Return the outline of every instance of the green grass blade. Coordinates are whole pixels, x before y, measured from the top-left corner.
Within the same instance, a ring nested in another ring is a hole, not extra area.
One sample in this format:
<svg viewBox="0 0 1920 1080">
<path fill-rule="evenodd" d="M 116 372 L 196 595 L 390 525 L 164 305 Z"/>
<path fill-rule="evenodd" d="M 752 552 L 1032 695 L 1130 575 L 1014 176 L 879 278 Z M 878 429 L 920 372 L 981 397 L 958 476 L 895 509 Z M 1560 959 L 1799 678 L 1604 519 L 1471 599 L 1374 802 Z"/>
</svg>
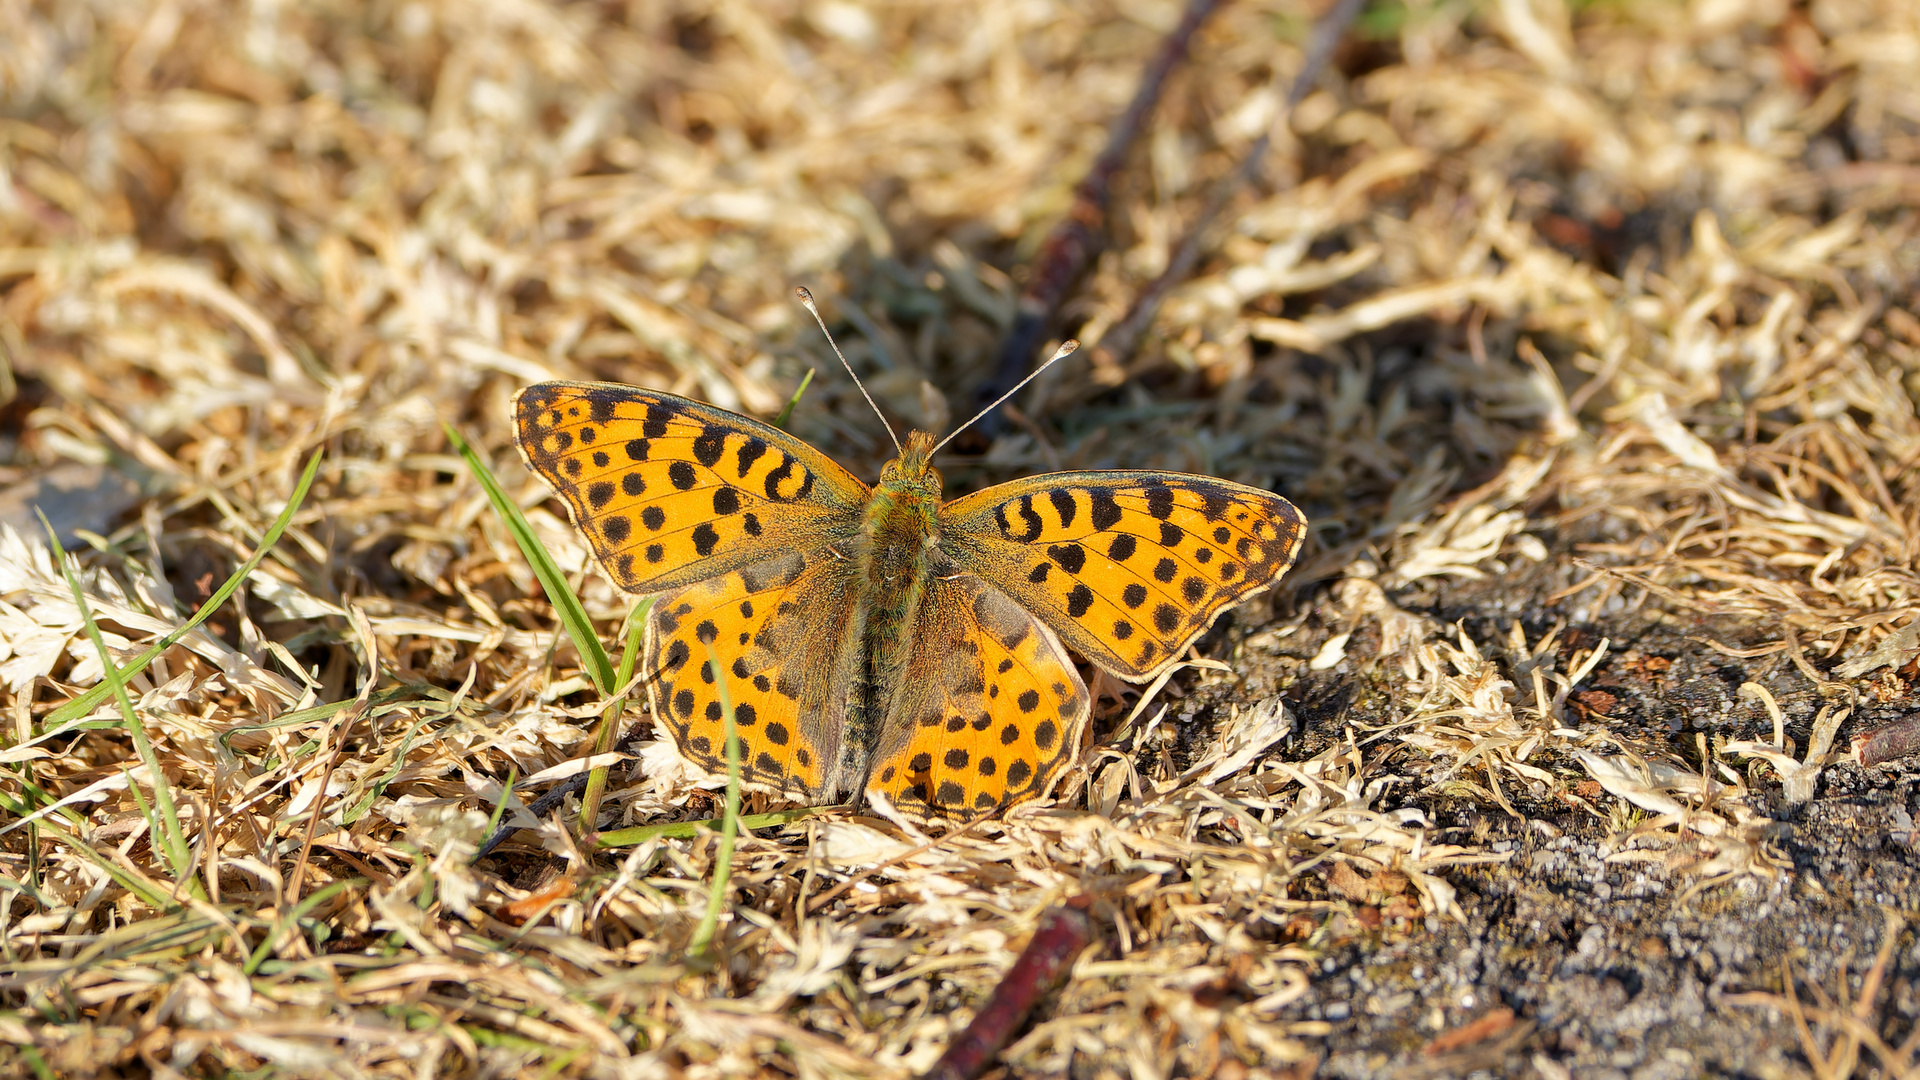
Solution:
<svg viewBox="0 0 1920 1080">
<path fill-rule="evenodd" d="M 645 626 L 653 601 L 651 596 L 637 602 L 629 614 L 626 645 L 615 676 L 613 693 L 618 694 L 631 680 L 643 640 Z M 580 830 L 584 834 L 594 833 L 598 820 L 598 811 L 606 789 L 607 766 L 599 766 L 591 771 L 581 802 Z M 614 696 L 608 702 L 595 736 L 591 753 L 597 755 L 610 751 L 617 739 L 620 718 L 624 709 L 624 696 Z"/>
<path fill-rule="evenodd" d="M 575 645 L 589 676 L 603 695 L 611 694 L 619 686 L 613 666 L 595 631 L 582 603 L 515 503 L 505 493 L 487 466 L 463 437 L 450 425 L 443 425 L 448 438 L 481 485 L 494 509 L 522 551 L 554 607 L 561 625 Z"/>
<path fill-rule="evenodd" d="M 638 826 L 599 834 L 594 840 L 598 848 L 612 848 L 634 846 L 656 838 L 693 839 L 702 832 L 723 828 L 724 818 L 709 819 Z M 844 808 L 835 806 L 797 808 L 739 817 L 739 829 L 746 831 L 780 827 L 808 817 L 820 815 Z"/>
<path fill-rule="evenodd" d="M 122 677 L 128 677 L 141 671 L 157 657 L 202 623 L 224 604 L 278 542 L 306 497 L 317 474 L 323 451 L 317 449 L 310 458 L 294 491 L 286 506 L 262 539 L 254 554 L 209 597 L 183 625 L 168 634 L 129 663 L 122 671 Z M 47 715 L 44 726 L 55 727 L 80 719 L 93 711 L 113 691 L 110 683 L 104 681 Z"/>
<path fill-rule="evenodd" d="M 512 766 L 502 790 L 501 795 L 490 816 L 485 835 L 491 837 L 498 831 L 510 804 L 518 778 L 518 766 Z"/>
<path fill-rule="evenodd" d="M 365 879 L 355 877 L 332 882 L 304 898 L 290 911 L 281 914 L 244 963 L 242 970 L 248 977 L 256 974 L 262 963 L 270 957 L 281 935 L 286 928 L 294 925 L 316 907 L 349 888 L 366 883 Z"/>
<path fill-rule="evenodd" d="M 181 825 L 170 784 L 126 690 L 124 677 L 107 647 L 73 566 L 62 550 L 57 533 L 42 512 L 40 517 L 56 560 L 69 587 L 87 635 L 103 665 L 103 678 L 116 702 L 137 754 L 149 770 L 159 822 L 149 817 L 150 828 L 157 824 L 156 848 L 163 851 L 179 886 L 201 896 L 197 883 L 190 879 L 192 854 Z M 129 779 L 129 788 L 138 799 L 138 788 Z"/>
<path fill-rule="evenodd" d="M 739 825 L 740 791 L 739 741 L 728 686 L 728 670 L 722 666 L 710 642 L 705 649 L 716 676 L 715 685 L 723 712 L 728 777 L 724 814 L 707 908 L 689 943 L 688 950 L 690 962 L 702 966 L 711 963 L 710 949 L 729 885 L 734 844 Z"/>
<path fill-rule="evenodd" d="M 773 422 L 775 427 L 785 430 L 798 402 L 814 377 L 816 370 L 810 367 L 799 385 L 777 418 Z"/>
</svg>

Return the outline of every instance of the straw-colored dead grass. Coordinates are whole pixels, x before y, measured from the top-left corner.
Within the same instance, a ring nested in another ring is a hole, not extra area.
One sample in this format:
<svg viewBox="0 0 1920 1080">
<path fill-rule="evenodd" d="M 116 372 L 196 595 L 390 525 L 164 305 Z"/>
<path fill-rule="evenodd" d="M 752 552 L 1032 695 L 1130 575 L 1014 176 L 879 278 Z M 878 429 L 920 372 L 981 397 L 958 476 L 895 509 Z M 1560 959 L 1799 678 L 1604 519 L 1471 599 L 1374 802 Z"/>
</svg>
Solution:
<svg viewBox="0 0 1920 1080">
<path fill-rule="evenodd" d="M 84 466 L 62 519 L 90 608 L 120 662 L 174 627 L 256 548 L 314 449 L 326 451 L 315 490 L 233 602 L 130 682 L 193 857 L 182 874 L 153 837 L 155 784 L 112 701 L 58 728 L 49 716 L 103 676 L 72 595 L 37 530 L 0 531 L 0 700 L 12 722 L 1 758 L 0 916 L 8 1071 L 373 1076 L 903 1074 L 928 1066 L 1052 903 L 1090 893 L 1103 942 L 1006 1058 L 1021 1073 L 1230 1076 L 1313 1067 L 1328 1025 L 1291 1012 L 1330 942 L 1417 933 L 1459 913 L 1448 869 L 1503 857 L 1441 836 L 1411 795 L 1440 790 L 1501 814 L 1557 798 L 1611 817 L 1624 848 L 1661 848 L 1699 884 L 1779 870 L 1751 784 L 1810 794 L 1849 708 L 1909 692 L 1911 649 L 1844 677 L 1828 661 L 1865 656 L 1920 615 L 1920 238 L 1920 15 L 1901 0 L 1566 6 L 1549 0 L 1383 11 L 1278 134 L 1271 159 L 1128 368 L 1043 378 L 985 456 L 945 466 L 956 488 L 1038 469 L 1127 465 L 1203 471 L 1285 490 L 1316 526 L 1296 582 L 1206 646 L 1235 669 L 1184 674 L 1131 719 L 1132 691 L 1115 700 L 1061 797 L 930 845 L 877 819 L 831 814 L 741 837 L 715 970 L 682 964 L 714 867 L 712 834 L 588 853 L 561 814 L 478 868 L 467 865 L 511 774 L 543 782 L 575 771 L 598 702 L 522 558 L 440 433 L 447 420 L 478 443 L 564 566 L 585 572 L 586 551 L 511 452 L 507 399 L 548 377 L 617 378 L 768 416 L 815 365 L 794 429 L 871 476 L 887 443 L 787 297 L 810 284 L 889 413 L 937 430 L 963 410 L 1015 308 L 1019 277 L 1179 7 L 1170 3 L 670 3 L 60 3 L 0 4 L 0 352 L 8 374 L 1 479 L 21 485 Z M 1270 124 L 1315 3 L 1229 4 L 1196 42 L 1117 192 L 1110 247 L 1063 316 L 1093 342 L 1162 266 L 1211 186 Z M 1771 692 L 1772 737 L 1665 748 L 1617 735 L 1575 689 L 1603 658 L 1609 617 L 1655 612 L 1737 654 L 1790 658 L 1826 707 L 1804 752 L 1786 736 Z M 1492 638 L 1414 610 L 1426 584 L 1511 574 L 1552 559 L 1568 569 L 1553 605 L 1501 614 Z M 714 794 L 650 743 L 607 804 L 621 825 L 712 816 Z M 1374 703 L 1298 761 L 1283 690 L 1329 670 L 1371 686 Z M 588 572 L 583 593 L 611 642 L 627 603 Z M 1601 628 L 1566 650 L 1555 621 Z"/>
</svg>

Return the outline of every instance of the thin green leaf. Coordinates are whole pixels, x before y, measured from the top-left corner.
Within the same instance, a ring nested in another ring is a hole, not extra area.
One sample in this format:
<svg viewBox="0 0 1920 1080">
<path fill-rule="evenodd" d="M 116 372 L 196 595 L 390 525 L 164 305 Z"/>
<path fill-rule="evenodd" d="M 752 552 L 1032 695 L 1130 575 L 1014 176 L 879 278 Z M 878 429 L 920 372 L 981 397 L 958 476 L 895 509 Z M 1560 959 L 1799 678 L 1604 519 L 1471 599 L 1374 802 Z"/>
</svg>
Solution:
<svg viewBox="0 0 1920 1080">
<path fill-rule="evenodd" d="M 517 505 L 506 494 L 478 454 L 451 425 L 443 425 L 450 441 L 481 485 L 495 511 L 520 548 L 555 609 L 558 619 L 579 653 L 589 676 L 603 695 L 611 694 L 618 687 L 613 666 L 595 632 L 583 605 Z"/>
<path fill-rule="evenodd" d="M 518 768 L 511 767 L 500 797 L 496 804 L 490 817 L 486 831 L 486 836 L 490 837 L 496 834 L 511 802 L 518 777 Z"/>
<path fill-rule="evenodd" d="M 785 430 L 798 402 L 814 377 L 816 369 L 810 368 L 779 415 L 774 421 L 775 427 Z"/>
<path fill-rule="evenodd" d="M 282 913 L 276 920 L 271 930 L 264 936 L 243 965 L 243 972 L 250 977 L 257 972 L 261 964 L 269 958 L 281 935 L 288 926 L 293 925 L 315 908 L 348 888 L 365 883 L 366 879 L 356 877 L 335 881 L 302 898 L 292 911 Z"/>
<path fill-rule="evenodd" d="M 716 677 L 715 685 L 723 713 L 728 780 L 725 805 L 713 877 L 706 910 L 689 943 L 688 950 L 689 958 L 696 966 L 711 963 L 709 952 L 729 886 L 735 838 L 739 827 L 740 789 L 740 748 L 728 686 L 728 671 L 721 664 L 710 641 L 704 646 Z"/>
<path fill-rule="evenodd" d="M 137 754 L 149 770 L 159 822 L 148 817 L 150 827 L 159 826 L 154 834 L 166 856 L 177 883 L 197 895 L 202 895 L 196 882 L 191 879 L 192 854 L 181 825 L 169 782 L 125 687 L 124 677 L 107 647 L 73 566 L 62 550 L 57 533 L 44 514 L 36 509 L 80 615 L 87 636 L 94 647 L 103 668 L 103 678 L 116 702 Z M 129 790 L 139 799 L 139 790 L 129 779 Z"/>
<path fill-rule="evenodd" d="M 593 742 L 592 754 L 597 755 L 610 751 L 616 740 L 625 699 L 620 692 L 629 684 L 642 645 L 646 620 L 653 602 L 652 596 L 638 601 L 630 611 L 627 622 L 628 629 L 626 643 L 615 678 L 615 695 L 608 701 Z M 607 779 L 607 766 L 599 766 L 591 771 L 581 801 L 580 830 L 584 833 L 593 833 L 598 821 L 598 811 L 603 798 Z"/>
<path fill-rule="evenodd" d="M 634 846 L 657 838 L 691 839 L 706 831 L 723 828 L 724 818 L 690 821 L 639 826 L 602 833 L 595 838 L 596 846 L 606 848 Z M 798 808 L 739 817 L 739 829 L 746 831 L 779 827 L 808 817 L 821 815 L 842 808 L 834 806 Z"/>
<path fill-rule="evenodd" d="M 273 548 L 288 527 L 316 477 L 323 451 L 317 449 L 309 460 L 291 497 L 252 555 L 198 608 L 188 621 L 147 649 L 122 669 L 123 677 L 129 677 L 142 671 L 157 657 L 202 623 L 223 605 Z M 73 722 L 91 713 L 112 691 L 111 685 L 104 681 L 48 714 L 46 726 L 54 727 Z"/>
</svg>

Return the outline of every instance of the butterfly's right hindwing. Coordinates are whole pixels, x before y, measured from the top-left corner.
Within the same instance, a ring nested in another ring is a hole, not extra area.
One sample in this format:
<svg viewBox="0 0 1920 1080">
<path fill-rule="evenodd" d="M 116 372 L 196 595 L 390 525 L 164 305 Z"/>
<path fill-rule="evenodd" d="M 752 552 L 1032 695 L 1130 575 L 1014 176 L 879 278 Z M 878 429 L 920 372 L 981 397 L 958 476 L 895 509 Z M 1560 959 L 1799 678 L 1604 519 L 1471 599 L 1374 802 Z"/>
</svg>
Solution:
<svg viewBox="0 0 1920 1080">
<path fill-rule="evenodd" d="M 662 595 L 651 613 L 644 655 L 655 719 L 688 759 L 713 773 L 726 773 L 724 708 L 718 686 L 723 678 L 742 746 L 741 777 L 748 786 L 806 802 L 836 798 L 845 702 L 858 657 L 849 640 L 857 598 L 848 563 L 830 557 L 809 562 L 793 552 Z"/>
</svg>

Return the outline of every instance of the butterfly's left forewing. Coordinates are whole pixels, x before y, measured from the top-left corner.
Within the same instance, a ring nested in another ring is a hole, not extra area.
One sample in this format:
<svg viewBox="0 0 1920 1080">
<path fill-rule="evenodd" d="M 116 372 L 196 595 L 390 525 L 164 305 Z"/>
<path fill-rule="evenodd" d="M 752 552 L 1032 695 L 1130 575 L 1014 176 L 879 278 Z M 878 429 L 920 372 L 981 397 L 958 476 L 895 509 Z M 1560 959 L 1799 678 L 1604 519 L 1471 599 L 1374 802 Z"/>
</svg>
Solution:
<svg viewBox="0 0 1920 1080">
<path fill-rule="evenodd" d="M 524 388 L 515 398 L 515 439 L 528 465 L 559 495 L 611 580 L 629 593 L 646 594 L 681 587 L 797 550 L 814 550 L 858 532 L 868 488 L 825 455 L 780 429 L 683 397 L 616 384 L 548 382 Z"/>
<path fill-rule="evenodd" d="M 1173 473 L 1116 471 L 1049 474 L 1006 483 L 951 502 L 941 509 L 942 546 L 958 569 L 981 575 L 1051 627 L 1065 643 L 1104 668 L 1129 679 L 1146 679 L 1165 669 L 1225 611 L 1269 589 L 1294 561 L 1305 533 L 1306 520 L 1287 500 L 1270 492 L 1208 477 Z"/>
</svg>

